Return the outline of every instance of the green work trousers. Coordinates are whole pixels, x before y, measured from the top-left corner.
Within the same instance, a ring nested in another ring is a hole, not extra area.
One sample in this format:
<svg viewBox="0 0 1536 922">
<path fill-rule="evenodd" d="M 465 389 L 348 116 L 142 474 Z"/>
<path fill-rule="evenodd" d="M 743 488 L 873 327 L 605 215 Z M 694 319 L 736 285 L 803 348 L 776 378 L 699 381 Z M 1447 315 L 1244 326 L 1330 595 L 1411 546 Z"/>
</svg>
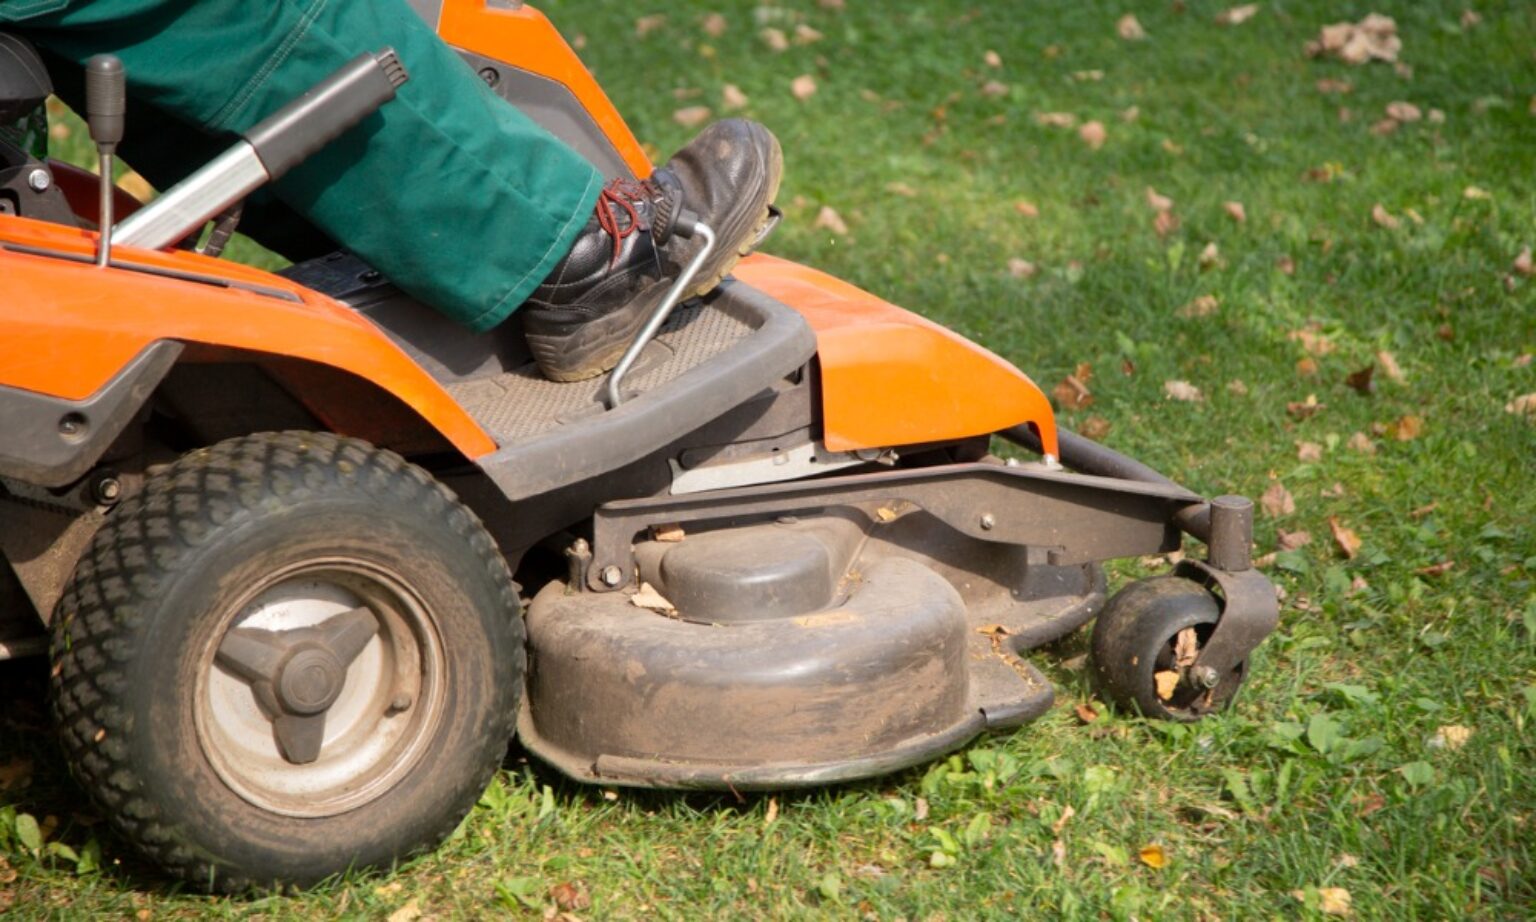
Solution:
<svg viewBox="0 0 1536 922">
<path fill-rule="evenodd" d="M 292 259 L 303 249 L 292 213 L 373 265 L 406 291 L 475 330 L 488 329 L 505 319 L 563 258 L 590 215 L 604 179 L 587 161 L 488 89 L 402 0 L 0 0 L 0 27 L 26 36 L 48 55 L 60 93 L 68 98 L 80 83 L 77 66 L 96 53 L 113 52 L 125 62 L 131 101 L 123 157 L 161 188 L 195 168 L 243 132 L 361 52 L 393 46 L 412 77 L 393 101 L 273 185 L 271 201 L 252 201 L 243 230 Z"/>
</svg>

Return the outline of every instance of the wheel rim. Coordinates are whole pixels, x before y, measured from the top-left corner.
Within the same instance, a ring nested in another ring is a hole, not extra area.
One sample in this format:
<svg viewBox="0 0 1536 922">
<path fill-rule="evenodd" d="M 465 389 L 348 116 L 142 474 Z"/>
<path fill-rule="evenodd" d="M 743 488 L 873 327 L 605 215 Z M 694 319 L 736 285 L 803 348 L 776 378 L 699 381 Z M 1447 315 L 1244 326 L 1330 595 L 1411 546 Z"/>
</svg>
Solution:
<svg viewBox="0 0 1536 922">
<path fill-rule="evenodd" d="M 379 798 L 409 773 L 430 746 L 442 719 L 446 665 L 434 617 L 425 603 L 394 570 L 356 558 L 330 558 L 294 564 L 269 575 L 228 608 L 200 658 L 195 705 L 195 722 L 201 749 L 216 773 L 238 796 L 267 811 L 297 817 L 323 817 L 350 811 Z"/>
</svg>

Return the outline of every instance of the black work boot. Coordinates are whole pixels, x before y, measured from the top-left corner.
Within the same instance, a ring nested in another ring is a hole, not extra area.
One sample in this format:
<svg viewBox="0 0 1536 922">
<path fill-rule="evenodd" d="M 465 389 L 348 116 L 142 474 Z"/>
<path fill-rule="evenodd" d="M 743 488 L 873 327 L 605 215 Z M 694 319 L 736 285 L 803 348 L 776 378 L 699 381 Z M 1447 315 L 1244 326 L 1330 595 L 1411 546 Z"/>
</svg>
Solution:
<svg viewBox="0 0 1536 922">
<path fill-rule="evenodd" d="M 750 252 L 772 226 L 770 208 L 782 175 L 782 155 L 778 142 L 765 127 L 742 119 L 715 122 L 644 182 L 613 180 L 602 192 L 592 216 L 571 250 L 522 307 L 525 335 L 542 373 L 556 381 L 578 381 L 611 370 L 682 271 L 703 246 L 702 240 L 674 233 L 679 218 L 692 214 L 715 230 L 718 242 L 686 296 L 702 295 L 713 289 L 742 256 Z"/>
</svg>

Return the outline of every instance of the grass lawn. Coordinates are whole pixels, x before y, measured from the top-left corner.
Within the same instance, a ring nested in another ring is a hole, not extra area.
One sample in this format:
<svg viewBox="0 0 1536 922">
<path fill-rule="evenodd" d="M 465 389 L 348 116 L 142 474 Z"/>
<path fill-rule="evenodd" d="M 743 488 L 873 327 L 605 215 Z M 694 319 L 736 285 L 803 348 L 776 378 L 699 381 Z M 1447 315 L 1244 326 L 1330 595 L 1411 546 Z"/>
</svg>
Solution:
<svg viewBox="0 0 1536 922">
<path fill-rule="evenodd" d="M 867 783 L 787 796 L 713 797 L 603 791 L 566 783 L 516 750 L 469 820 L 443 848 L 387 874 L 356 876 L 300 896 L 226 900 L 181 893 L 135 861 L 69 784 L 38 705 L 8 705 L 0 719 L 0 908 L 18 917 L 107 915 L 446 918 L 554 912 L 557 897 L 579 918 L 1288 918 L 1346 911 L 1359 918 L 1530 918 L 1536 898 L 1536 419 L 1505 408 L 1536 388 L 1536 277 L 1515 267 L 1521 248 L 1536 245 L 1536 6 L 1513 1 L 1443 2 L 1269 2 L 1238 26 L 1214 22 L 1226 3 L 858 2 L 555 0 L 543 6 L 567 30 L 640 136 L 664 153 L 693 134 L 673 113 L 699 105 L 723 115 L 722 87 L 733 83 L 786 147 L 785 222 L 768 249 L 831 271 L 983 342 L 1051 388 L 1073 374 L 1092 397 L 1059 417 L 1203 492 L 1268 495 L 1256 549 L 1287 596 L 1280 629 L 1259 652 L 1235 709 L 1195 726 L 1156 725 L 1094 705 L 1078 634 L 1037 658 L 1060 687 L 1057 709 L 1020 732 L 986 738 L 946 761 Z M 1306 57 L 1320 26 L 1375 11 L 1396 17 L 1405 67 Z M 24 812 L 85 860 L 30 850 L 17 831 Z M 41 687 L 37 663 L 0 666 L 0 682 L 15 690 Z M 1120 39 L 1116 20 L 1134 10 L 1146 40 Z M 762 28 L 781 30 L 789 47 L 770 51 Z M 1172 399 L 1170 381 L 1198 390 L 1200 400 Z M 797 100 L 791 82 L 805 74 L 816 92 Z M 1117 575 L 1149 573 L 1156 561 L 1130 562 Z M 30 784 L 4 771 L 30 761 Z"/>
</svg>

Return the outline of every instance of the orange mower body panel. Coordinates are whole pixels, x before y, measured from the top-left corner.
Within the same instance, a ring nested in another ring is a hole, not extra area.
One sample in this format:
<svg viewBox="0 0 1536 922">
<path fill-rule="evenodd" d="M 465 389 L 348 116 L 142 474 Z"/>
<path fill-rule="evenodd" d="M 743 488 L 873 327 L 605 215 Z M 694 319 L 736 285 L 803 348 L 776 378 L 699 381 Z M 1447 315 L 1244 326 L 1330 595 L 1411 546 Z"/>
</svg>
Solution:
<svg viewBox="0 0 1536 922">
<path fill-rule="evenodd" d="M 1054 414 L 1046 396 L 1032 380 L 1003 359 L 935 323 L 889 303 L 826 273 L 770 256 L 756 255 L 741 262 L 734 275 L 786 304 L 804 316 L 816 334 L 821 378 L 824 438 L 828 450 L 839 451 L 941 442 L 987 434 L 1027 422 L 1038 431 L 1044 452 L 1059 457 Z"/>
<path fill-rule="evenodd" d="M 155 341 L 168 340 L 306 360 L 353 374 L 395 395 L 469 459 L 495 451 L 495 443 L 431 376 L 369 322 L 341 304 L 270 273 L 192 253 L 114 248 L 112 261 L 208 278 L 207 284 L 122 268 L 99 268 L 61 257 L 93 255 L 96 234 L 26 219 L 0 216 L 0 278 L 4 279 L 5 301 L 0 306 L 0 384 L 74 401 L 88 398 Z M 59 255 L 37 255 L 20 247 Z"/>
</svg>

